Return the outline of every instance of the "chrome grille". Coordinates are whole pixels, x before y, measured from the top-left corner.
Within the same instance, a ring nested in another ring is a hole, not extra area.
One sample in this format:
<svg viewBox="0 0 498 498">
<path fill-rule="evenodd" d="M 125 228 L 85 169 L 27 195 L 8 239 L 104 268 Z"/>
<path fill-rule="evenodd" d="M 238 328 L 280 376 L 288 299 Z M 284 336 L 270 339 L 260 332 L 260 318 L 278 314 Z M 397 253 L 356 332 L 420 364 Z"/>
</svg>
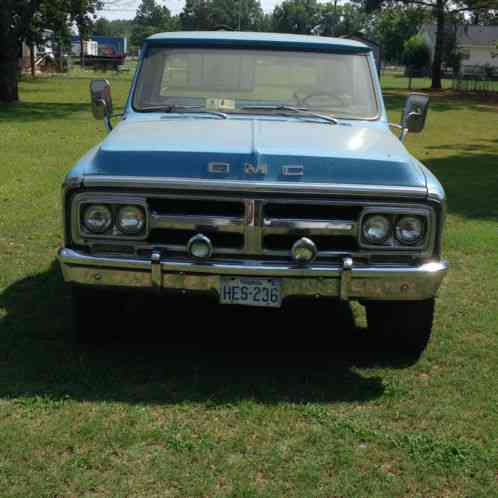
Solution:
<svg viewBox="0 0 498 498">
<path fill-rule="evenodd" d="M 212 241 L 217 254 L 234 254 L 243 251 L 244 245 L 245 219 L 244 221 L 245 207 L 243 201 L 223 199 L 174 197 L 166 198 L 147 198 L 150 214 L 150 233 L 148 239 L 148 243 L 176 252 L 185 252 L 187 244 L 190 238 L 199 233 L 206 234 Z"/>
<path fill-rule="evenodd" d="M 280 256 L 288 255 L 291 248 L 295 241 L 302 237 L 312 238 L 318 249 L 318 257 L 333 256 L 343 252 L 349 253 L 357 250 L 357 220 L 361 212 L 361 206 L 346 206 L 342 205 L 309 201 L 297 203 L 291 202 L 269 202 L 264 204 L 263 233 L 263 248 L 265 253 Z"/>
<path fill-rule="evenodd" d="M 298 198 L 290 199 L 277 197 L 251 198 L 249 194 L 244 198 L 192 193 L 143 193 L 134 195 L 133 200 L 140 199 L 148 212 L 148 229 L 140 240 L 125 241 L 122 237 L 99 236 L 95 241 L 82 236 L 78 232 L 79 215 L 77 207 L 73 212 L 73 226 L 74 240 L 77 244 L 88 245 L 93 254 L 130 254 L 130 250 L 138 257 L 148 257 L 152 250 L 158 249 L 177 258 L 188 257 L 186 247 L 190 237 L 200 233 L 210 237 L 214 247 L 213 257 L 235 260 L 290 260 L 291 246 L 301 237 L 311 237 L 318 249 L 318 260 L 330 262 L 343 256 L 352 255 L 357 258 L 385 255 L 389 260 L 397 256 L 410 260 L 411 255 L 419 257 L 428 255 L 433 243 L 434 225 L 431 225 L 431 238 L 425 252 L 403 248 L 403 252 L 387 248 L 366 249 L 359 246 L 359 226 L 363 212 L 373 206 L 386 208 L 421 209 L 420 205 L 383 202 L 370 202 L 364 199 L 330 200 Z M 123 203 L 131 198 L 128 194 L 105 194 L 105 202 Z M 91 198 L 100 198 L 100 193 L 90 193 L 76 195 L 75 205 Z"/>
<path fill-rule="evenodd" d="M 200 198 L 147 198 L 150 209 L 150 232 L 148 243 L 176 252 L 185 252 L 188 239 L 199 232 L 207 235 L 213 242 L 215 255 L 231 255 L 288 258 L 293 242 L 304 236 L 312 237 L 319 249 L 319 257 L 329 257 L 357 250 L 357 221 L 362 209 L 362 205 L 345 205 L 325 203 L 318 201 L 270 201 L 263 199 L 245 199 L 241 201 L 226 199 Z"/>
</svg>

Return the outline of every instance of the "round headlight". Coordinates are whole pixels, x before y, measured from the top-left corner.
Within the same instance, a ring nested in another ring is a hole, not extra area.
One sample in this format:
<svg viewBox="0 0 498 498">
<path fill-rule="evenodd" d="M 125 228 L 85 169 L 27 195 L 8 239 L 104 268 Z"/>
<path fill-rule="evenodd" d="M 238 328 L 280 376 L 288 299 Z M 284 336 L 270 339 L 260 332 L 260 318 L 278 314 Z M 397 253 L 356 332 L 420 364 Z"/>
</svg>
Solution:
<svg viewBox="0 0 498 498">
<path fill-rule="evenodd" d="M 304 237 L 294 243 L 292 247 L 291 252 L 293 258 L 297 263 L 302 264 L 310 263 L 316 258 L 317 254 L 317 248 L 314 242 L 308 238 Z"/>
<path fill-rule="evenodd" d="M 91 205 L 86 208 L 83 217 L 83 224 L 87 230 L 93 233 L 103 233 L 111 226 L 112 222 L 112 213 L 109 207 L 105 205 Z"/>
<path fill-rule="evenodd" d="M 387 217 L 380 215 L 373 215 L 366 218 L 363 222 L 362 230 L 364 239 L 368 242 L 374 244 L 381 244 L 385 242 L 388 237 L 390 233 L 391 228 L 389 219 Z"/>
<path fill-rule="evenodd" d="M 201 234 L 197 234 L 191 238 L 188 242 L 187 246 L 187 250 L 192 257 L 199 259 L 204 259 L 208 258 L 212 255 L 213 249 L 212 243 L 209 238 Z"/>
<path fill-rule="evenodd" d="M 119 209 L 116 222 L 118 229 L 123 233 L 132 235 L 140 233 L 143 229 L 145 225 L 145 214 L 142 208 L 138 206 L 124 206 Z"/>
<path fill-rule="evenodd" d="M 423 238 L 425 230 L 425 223 L 421 218 L 412 216 L 403 216 L 398 220 L 396 224 L 395 231 L 396 237 L 399 242 L 410 245 L 415 244 Z"/>
</svg>

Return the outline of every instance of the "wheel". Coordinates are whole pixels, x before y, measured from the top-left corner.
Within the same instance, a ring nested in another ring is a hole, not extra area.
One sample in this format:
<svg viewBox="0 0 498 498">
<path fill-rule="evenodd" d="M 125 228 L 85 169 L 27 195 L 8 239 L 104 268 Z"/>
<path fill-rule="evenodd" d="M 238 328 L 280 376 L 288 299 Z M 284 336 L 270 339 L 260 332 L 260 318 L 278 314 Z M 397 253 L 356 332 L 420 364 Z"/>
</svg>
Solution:
<svg viewBox="0 0 498 498">
<path fill-rule="evenodd" d="M 124 296 L 118 293 L 114 293 L 100 289 L 81 287 L 74 286 L 72 290 L 73 322 L 73 334 L 72 338 L 77 344 L 88 345 L 100 344 L 110 339 L 119 327 L 119 319 L 125 306 L 124 303 Z"/>
<path fill-rule="evenodd" d="M 383 350 L 411 355 L 420 356 L 427 346 L 431 335 L 435 302 L 435 298 L 427 300 L 419 301 L 399 301 L 369 302 L 365 303 L 369 333 L 375 334 L 371 339 L 380 345 Z"/>
</svg>

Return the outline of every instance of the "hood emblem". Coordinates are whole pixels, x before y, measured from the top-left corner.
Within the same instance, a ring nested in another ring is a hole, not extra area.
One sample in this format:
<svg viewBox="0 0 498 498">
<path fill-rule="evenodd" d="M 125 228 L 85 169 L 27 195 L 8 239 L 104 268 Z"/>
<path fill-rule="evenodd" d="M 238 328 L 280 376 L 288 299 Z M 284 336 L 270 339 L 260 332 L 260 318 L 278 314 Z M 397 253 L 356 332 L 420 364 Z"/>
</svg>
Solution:
<svg viewBox="0 0 498 498">
<path fill-rule="evenodd" d="M 304 166 L 302 165 L 284 165 L 286 166 L 282 166 L 282 175 L 285 176 L 303 176 L 304 174 Z"/>
<path fill-rule="evenodd" d="M 245 174 L 251 176 L 256 175 L 260 175 L 264 176 L 268 174 L 268 165 L 266 164 L 262 164 L 254 165 L 250 163 L 246 163 L 244 166 L 244 170 Z"/>
<path fill-rule="evenodd" d="M 208 172 L 210 173 L 223 174 L 228 174 L 230 171 L 230 165 L 229 163 L 217 162 L 210 162 L 208 165 Z"/>
</svg>

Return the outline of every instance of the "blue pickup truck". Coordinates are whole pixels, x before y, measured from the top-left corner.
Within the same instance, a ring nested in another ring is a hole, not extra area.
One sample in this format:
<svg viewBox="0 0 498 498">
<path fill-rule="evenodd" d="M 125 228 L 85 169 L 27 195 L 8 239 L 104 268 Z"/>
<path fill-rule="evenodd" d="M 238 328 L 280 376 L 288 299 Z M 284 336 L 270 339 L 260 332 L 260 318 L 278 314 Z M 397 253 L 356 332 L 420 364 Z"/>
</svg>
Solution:
<svg viewBox="0 0 498 498">
<path fill-rule="evenodd" d="M 391 350 L 420 354 L 430 339 L 436 293 L 448 268 L 441 255 L 446 206 L 445 192 L 433 174 L 404 148 L 403 141 L 408 132 L 421 132 L 425 123 L 429 98 L 422 94 L 408 95 L 400 124 L 389 124 L 372 52 L 365 44 L 345 39 L 238 32 L 178 32 L 153 35 L 146 40 L 122 118 L 114 128 L 110 86 L 106 80 L 93 80 L 90 89 L 93 113 L 110 130 L 106 138 L 84 155 L 68 174 L 63 186 L 65 242 L 58 255 L 65 279 L 72 286 L 76 326 L 84 335 L 95 329 L 95 313 L 105 313 L 118 288 L 139 292 L 176 293 L 212 294 L 224 305 L 279 307 L 290 297 L 303 296 L 337 300 L 358 300 L 366 309 L 369 331 Z"/>
</svg>

